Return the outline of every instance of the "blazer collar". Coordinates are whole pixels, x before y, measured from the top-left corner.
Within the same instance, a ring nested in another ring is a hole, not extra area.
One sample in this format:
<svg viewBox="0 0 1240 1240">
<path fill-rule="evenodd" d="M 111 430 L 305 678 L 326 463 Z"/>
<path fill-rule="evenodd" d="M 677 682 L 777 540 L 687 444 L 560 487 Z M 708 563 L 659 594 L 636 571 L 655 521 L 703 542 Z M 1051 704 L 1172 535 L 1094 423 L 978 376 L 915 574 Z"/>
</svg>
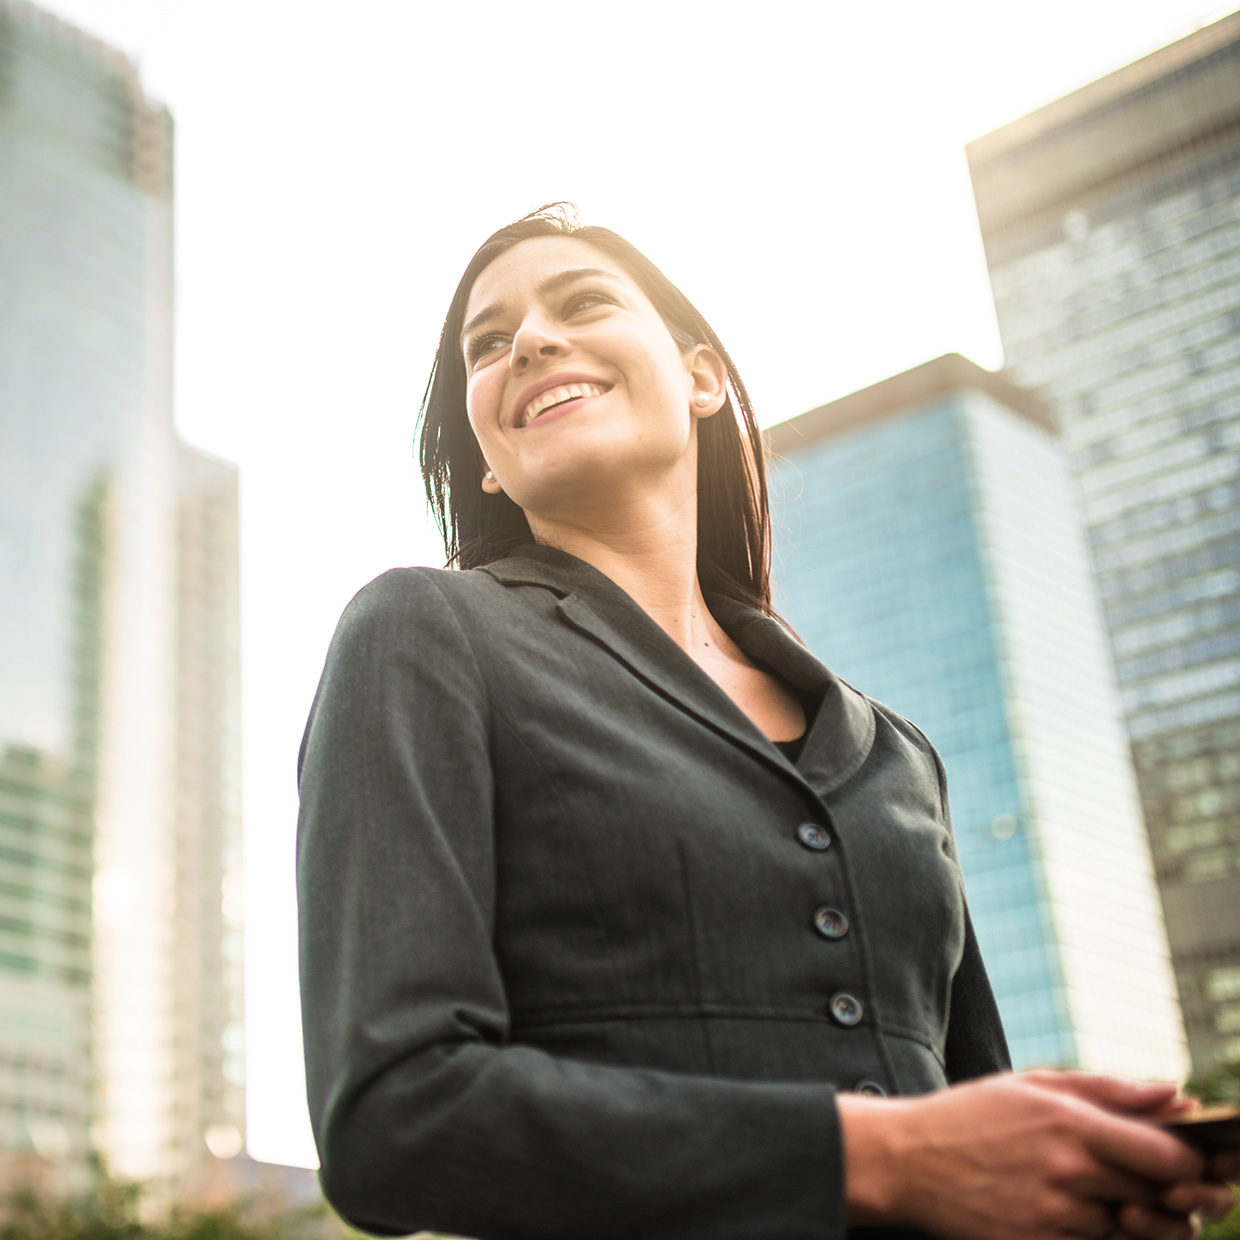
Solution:
<svg viewBox="0 0 1240 1240">
<path fill-rule="evenodd" d="M 823 699 L 797 766 L 789 762 L 708 675 L 615 582 L 587 563 L 559 549 L 530 544 L 481 569 L 505 585 L 539 585 L 558 595 L 558 609 L 570 625 L 597 642 L 658 693 L 755 756 L 808 784 L 822 796 L 841 786 L 862 765 L 874 742 L 875 716 L 868 699 L 837 678 L 778 621 L 725 596 L 709 595 L 706 600 L 716 620 L 748 656 L 776 672 L 793 686 Z"/>
</svg>

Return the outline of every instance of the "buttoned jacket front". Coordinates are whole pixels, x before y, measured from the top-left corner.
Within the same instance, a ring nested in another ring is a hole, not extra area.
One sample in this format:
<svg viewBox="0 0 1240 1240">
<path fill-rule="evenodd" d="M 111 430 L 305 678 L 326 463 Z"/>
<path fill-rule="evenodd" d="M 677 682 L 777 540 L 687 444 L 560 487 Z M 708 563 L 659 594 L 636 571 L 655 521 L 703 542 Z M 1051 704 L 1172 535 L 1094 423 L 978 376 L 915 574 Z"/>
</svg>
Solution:
<svg viewBox="0 0 1240 1240">
<path fill-rule="evenodd" d="M 393 570 L 362 590 L 341 619 L 303 742 L 298 865 L 306 1061 L 311 1111 L 327 1195 L 358 1226 L 392 1234 L 427 1228 L 488 1239 L 795 1240 L 843 1236 L 843 1180 L 834 1092 L 859 1088 L 912 1095 L 1008 1066 L 1004 1038 L 967 917 L 937 754 L 913 726 L 839 681 L 777 621 L 724 599 L 709 599 L 713 615 L 748 656 L 822 702 L 796 765 L 785 758 L 702 670 L 612 581 L 567 553 L 532 546 L 481 570 Z"/>
</svg>

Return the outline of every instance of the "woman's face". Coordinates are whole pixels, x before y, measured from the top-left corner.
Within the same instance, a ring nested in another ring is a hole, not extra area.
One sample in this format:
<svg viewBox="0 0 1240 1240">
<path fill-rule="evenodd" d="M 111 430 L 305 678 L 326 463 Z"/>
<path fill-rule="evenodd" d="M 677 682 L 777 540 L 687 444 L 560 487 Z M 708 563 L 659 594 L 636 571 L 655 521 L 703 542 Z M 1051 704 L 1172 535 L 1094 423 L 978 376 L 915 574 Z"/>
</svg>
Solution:
<svg viewBox="0 0 1240 1240">
<path fill-rule="evenodd" d="M 480 272 L 468 299 L 461 345 L 466 365 L 468 417 L 494 482 L 483 481 L 484 490 L 503 490 L 531 516 L 570 517 L 574 511 L 627 500 L 656 488 L 696 488 L 696 419 L 716 412 L 724 400 L 724 370 L 715 352 L 703 344 L 683 353 L 647 297 L 616 261 L 586 242 L 567 237 L 543 237 L 519 242 Z"/>
</svg>

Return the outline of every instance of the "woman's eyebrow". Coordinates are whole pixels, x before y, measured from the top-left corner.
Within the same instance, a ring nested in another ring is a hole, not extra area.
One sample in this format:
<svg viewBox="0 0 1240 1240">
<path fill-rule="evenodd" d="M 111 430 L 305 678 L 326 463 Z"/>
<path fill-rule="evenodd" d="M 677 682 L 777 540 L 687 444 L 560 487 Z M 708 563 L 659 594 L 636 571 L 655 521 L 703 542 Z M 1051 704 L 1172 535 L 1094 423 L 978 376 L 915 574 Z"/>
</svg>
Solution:
<svg viewBox="0 0 1240 1240">
<path fill-rule="evenodd" d="M 599 268 L 582 268 L 560 271 L 546 278 L 537 285 L 537 293 L 543 297 L 583 278 L 603 278 L 618 284 L 619 280 L 615 273 Z M 500 316 L 505 310 L 504 303 L 494 302 L 487 305 L 464 326 L 461 333 L 461 342 L 465 340 L 475 328 L 492 318 Z"/>
<path fill-rule="evenodd" d="M 468 335 L 477 327 L 488 320 L 503 313 L 505 308 L 502 302 L 491 302 L 465 324 L 461 332 L 460 340 L 463 342 Z"/>
<path fill-rule="evenodd" d="M 618 283 L 618 277 L 612 272 L 598 268 L 567 269 L 544 279 L 537 287 L 538 294 L 543 295 L 557 291 L 567 285 L 584 278 L 604 278 Z"/>
</svg>

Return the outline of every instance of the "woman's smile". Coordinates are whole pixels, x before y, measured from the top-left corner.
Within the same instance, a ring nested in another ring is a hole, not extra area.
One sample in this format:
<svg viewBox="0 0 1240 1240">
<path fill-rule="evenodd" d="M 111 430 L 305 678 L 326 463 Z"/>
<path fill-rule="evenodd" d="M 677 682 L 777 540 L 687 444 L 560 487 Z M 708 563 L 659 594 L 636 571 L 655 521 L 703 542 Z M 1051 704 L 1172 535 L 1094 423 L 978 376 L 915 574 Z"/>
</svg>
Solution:
<svg viewBox="0 0 1240 1240">
<path fill-rule="evenodd" d="M 579 405 L 582 401 L 603 395 L 613 385 L 597 382 L 591 378 L 574 374 L 557 373 L 529 386 L 519 394 L 514 404 L 513 424 L 518 428 L 525 428 L 551 412 L 559 414 Z"/>
</svg>

